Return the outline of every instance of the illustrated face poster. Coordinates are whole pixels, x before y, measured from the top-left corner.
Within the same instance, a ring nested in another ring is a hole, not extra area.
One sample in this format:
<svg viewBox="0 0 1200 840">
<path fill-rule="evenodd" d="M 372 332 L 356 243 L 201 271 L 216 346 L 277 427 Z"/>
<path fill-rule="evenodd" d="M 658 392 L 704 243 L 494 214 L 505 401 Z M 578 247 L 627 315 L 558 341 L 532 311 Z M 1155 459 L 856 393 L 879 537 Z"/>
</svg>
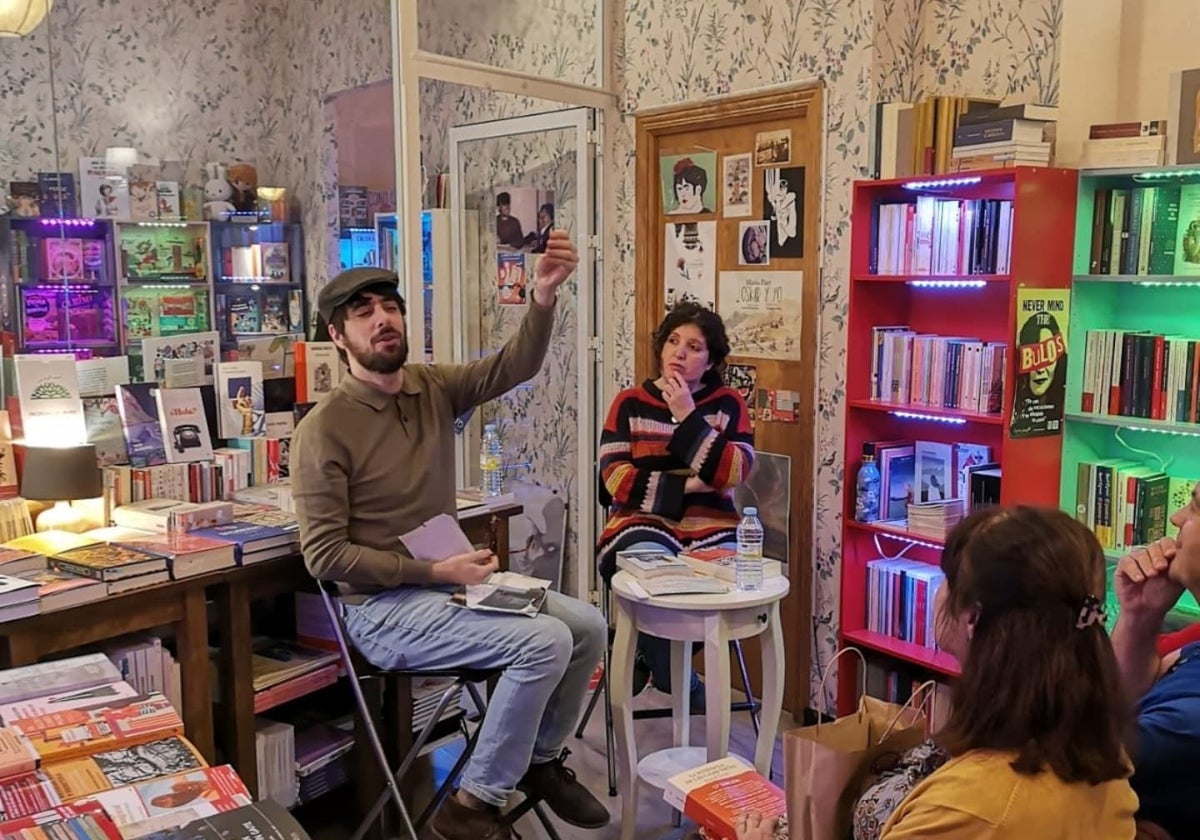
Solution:
<svg viewBox="0 0 1200 840">
<path fill-rule="evenodd" d="M 803 257 L 804 197 L 805 171 L 803 167 L 770 168 L 764 171 L 763 207 L 765 220 L 770 223 L 770 253 L 777 258 L 797 259 Z"/>
<path fill-rule="evenodd" d="M 728 155 L 723 158 L 723 215 L 730 218 L 750 216 L 752 212 L 751 199 L 751 187 L 752 155 L 748 153 L 736 155 Z"/>
<path fill-rule="evenodd" d="M 802 271 L 724 271 L 720 276 L 718 311 L 725 323 L 730 345 L 739 356 L 798 361 L 801 357 L 801 338 L 803 275 Z"/>
<path fill-rule="evenodd" d="M 665 224 L 664 271 L 665 307 L 668 312 L 675 304 L 687 301 L 694 301 L 711 309 L 715 308 L 716 288 L 716 221 L 669 223 Z"/>
<path fill-rule="evenodd" d="M 712 213 L 716 206 L 717 178 L 717 156 L 715 152 L 692 152 L 686 154 L 660 156 L 660 177 L 664 213 L 668 215 L 682 215 Z"/>
<path fill-rule="evenodd" d="M 525 254 L 521 253 L 500 252 L 497 256 L 497 282 L 498 302 L 503 305 L 521 305 L 525 303 L 527 298 L 527 278 Z"/>
<path fill-rule="evenodd" d="M 1017 321 L 1015 365 L 1016 377 L 1010 432 L 1012 438 L 1060 435 L 1064 413 L 1067 361 L 1067 337 L 1070 291 L 1066 289 L 1034 289 L 1021 287 L 1017 291 Z"/>
<path fill-rule="evenodd" d="M 734 502 L 739 510 L 746 505 L 757 506 L 758 516 L 764 527 L 763 554 L 767 557 L 780 560 L 785 564 L 789 562 L 790 544 L 791 458 L 787 456 L 759 451 L 746 481 L 734 489 Z"/>
</svg>

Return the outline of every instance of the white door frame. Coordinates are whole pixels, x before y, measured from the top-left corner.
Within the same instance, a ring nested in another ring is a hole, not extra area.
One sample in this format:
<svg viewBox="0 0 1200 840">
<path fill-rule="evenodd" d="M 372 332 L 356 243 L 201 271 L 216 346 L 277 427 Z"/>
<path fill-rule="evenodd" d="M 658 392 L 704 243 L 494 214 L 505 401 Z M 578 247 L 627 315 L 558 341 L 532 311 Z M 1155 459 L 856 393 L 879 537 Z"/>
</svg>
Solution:
<svg viewBox="0 0 1200 840">
<path fill-rule="evenodd" d="M 452 289 L 453 356 L 455 363 L 469 362 L 464 304 L 467 298 L 464 263 L 466 208 L 462 184 L 460 147 L 465 143 L 568 129 L 576 131 L 576 184 L 577 202 L 575 238 L 582 256 L 576 274 L 576 313 L 577 441 L 576 494 L 575 581 L 579 591 L 572 594 L 582 597 L 591 589 L 593 576 L 597 487 L 594 476 L 597 440 L 592 428 L 599 382 L 599 314 L 603 310 L 595 246 L 599 239 L 596 205 L 596 162 L 593 123 L 595 111 L 587 107 L 452 127 L 448 134 L 448 161 L 450 192 Z M 459 486 L 466 485 L 470 452 L 465 452 L 466 434 L 456 439 Z"/>
<path fill-rule="evenodd" d="M 614 265 L 618 251 L 614 237 L 602 236 L 603 219 L 615 217 L 616 198 L 605 182 L 616 183 L 617 171 L 607 172 L 616 165 L 614 138 L 621 116 L 615 91 L 616 63 L 615 34 L 621 7 L 617 0 L 597 0 L 596 51 L 601 76 L 597 86 L 566 82 L 420 50 L 418 38 L 418 0 L 391 0 L 391 34 L 394 107 L 397 129 L 394 142 L 401 274 L 409 307 L 409 324 L 424 324 L 420 229 L 424 189 L 420 161 L 420 81 L 427 79 L 561 102 L 565 107 L 595 108 L 595 133 L 587 136 L 595 144 L 594 193 L 597 199 L 589 241 L 580 241 L 581 262 L 593 266 L 603 262 Z M 614 350 L 606 340 L 602 315 L 605 303 L 595 285 L 596 271 L 586 283 L 582 274 L 577 287 L 588 291 L 595 304 L 587 313 L 592 325 L 589 342 L 579 358 L 594 365 L 589 376 L 580 376 L 579 453 L 580 462 L 577 541 L 578 595 L 600 603 L 592 559 L 596 523 L 595 453 L 604 416 L 596 401 L 603 398 L 603 371 Z M 579 306 L 581 319 L 587 308 L 581 299 Z M 590 394 L 592 401 L 584 405 L 584 393 Z M 579 161 L 594 157 L 580 154 Z"/>
</svg>

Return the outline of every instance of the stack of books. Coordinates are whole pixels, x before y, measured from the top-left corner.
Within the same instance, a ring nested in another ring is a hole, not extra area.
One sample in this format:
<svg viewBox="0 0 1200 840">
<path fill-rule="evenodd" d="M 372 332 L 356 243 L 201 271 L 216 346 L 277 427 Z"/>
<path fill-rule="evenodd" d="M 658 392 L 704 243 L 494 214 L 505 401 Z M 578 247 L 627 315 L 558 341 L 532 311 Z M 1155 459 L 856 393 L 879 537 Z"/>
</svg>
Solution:
<svg viewBox="0 0 1200 840">
<path fill-rule="evenodd" d="M 0 672 L 0 802 L 6 822 L 0 823 L 0 838 L 78 836 L 113 838 L 139 838 L 249 805 L 252 799 L 231 766 L 209 767 L 194 746 L 184 738 L 182 719 L 161 693 L 139 694 L 104 654 L 93 654 Z M 62 822 L 63 829 L 45 828 Z"/>
<path fill-rule="evenodd" d="M 350 717 L 343 725 L 333 725 L 326 723 L 317 723 L 297 731 L 295 742 L 296 773 L 299 785 L 299 799 L 301 803 L 310 801 L 330 791 L 347 782 L 349 778 L 346 757 L 354 746 L 353 721 Z"/>
<path fill-rule="evenodd" d="M 1018 104 L 992 109 L 982 109 L 962 115 L 955 130 L 950 171 L 958 173 L 1028 165 L 1048 166 L 1052 160 L 1057 114 L 1057 107 L 1029 104 Z"/>
<path fill-rule="evenodd" d="M 1079 163 L 1079 168 L 1148 167 L 1162 166 L 1166 160 L 1167 120 L 1150 121 L 1098 124 L 1090 125 L 1089 138 L 1083 142 L 1082 156 Z"/>
<path fill-rule="evenodd" d="M 729 585 L 717 576 L 697 573 L 687 561 L 663 551 L 654 550 L 644 551 L 618 551 L 616 562 L 617 567 L 635 578 L 634 590 L 639 596 L 651 597 L 694 594 L 715 594 L 729 591 Z"/>
<path fill-rule="evenodd" d="M 914 534 L 942 541 L 948 533 L 962 519 L 964 508 L 963 499 L 955 497 L 950 499 L 907 504 L 907 513 L 908 531 Z"/>
</svg>

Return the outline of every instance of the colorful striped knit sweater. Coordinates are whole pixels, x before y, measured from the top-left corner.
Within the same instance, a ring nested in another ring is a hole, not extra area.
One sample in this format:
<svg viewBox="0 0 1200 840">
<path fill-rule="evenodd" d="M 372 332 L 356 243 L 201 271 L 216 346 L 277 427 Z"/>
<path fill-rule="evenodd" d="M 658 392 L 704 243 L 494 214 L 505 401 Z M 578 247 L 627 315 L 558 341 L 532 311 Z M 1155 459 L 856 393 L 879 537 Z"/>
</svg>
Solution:
<svg viewBox="0 0 1200 840">
<path fill-rule="evenodd" d="M 732 500 L 732 490 L 746 479 L 754 460 L 753 435 L 745 403 L 737 392 L 723 385 L 706 386 L 693 394 L 696 409 L 676 425 L 658 387 L 649 379 L 642 385 L 619 393 L 610 408 L 600 442 L 600 500 L 611 512 L 598 544 L 598 560 L 603 576 L 613 574 L 616 551 L 640 541 L 655 541 L 675 551 L 733 541 L 739 516 Z M 684 494 L 684 485 L 691 473 L 715 489 L 707 492 Z"/>
</svg>

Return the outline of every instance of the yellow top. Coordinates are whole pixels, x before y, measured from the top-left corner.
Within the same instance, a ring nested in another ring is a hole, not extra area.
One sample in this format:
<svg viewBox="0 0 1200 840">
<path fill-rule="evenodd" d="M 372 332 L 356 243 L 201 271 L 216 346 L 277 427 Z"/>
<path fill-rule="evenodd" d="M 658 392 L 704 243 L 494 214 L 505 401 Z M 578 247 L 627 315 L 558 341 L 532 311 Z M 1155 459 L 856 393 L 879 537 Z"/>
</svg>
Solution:
<svg viewBox="0 0 1200 840">
<path fill-rule="evenodd" d="M 1051 837 L 1057 840 L 1132 840 L 1135 835 L 1134 815 L 1138 805 L 1137 797 L 1125 779 L 1094 785 L 1064 782 L 1048 770 L 1035 776 L 1020 775 L 1009 766 L 1016 754 L 976 750 L 952 760 L 922 781 L 902 802 L 882 829 L 881 840 L 1026 840 Z"/>
</svg>

